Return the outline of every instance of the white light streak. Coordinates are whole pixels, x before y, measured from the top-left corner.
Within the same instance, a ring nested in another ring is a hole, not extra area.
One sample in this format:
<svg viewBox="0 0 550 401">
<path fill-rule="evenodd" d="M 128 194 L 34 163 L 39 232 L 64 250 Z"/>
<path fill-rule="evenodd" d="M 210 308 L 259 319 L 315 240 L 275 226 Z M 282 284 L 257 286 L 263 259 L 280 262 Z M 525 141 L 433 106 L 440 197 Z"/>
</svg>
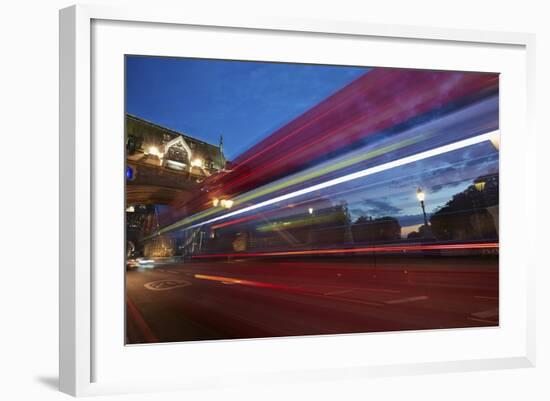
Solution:
<svg viewBox="0 0 550 401">
<path fill-rule="evenodd" d="M 222 220 L 255 210 L 287 200 L 313 192 L 328 188 L 336 185 L 364 177 L 398 167 L 467 147 L 487 141 L 495 140 L 493 139 L 500 134 L 497 130 L 436 148 L 409 156 L 393 161 L 352 173 L 321 183 L 267 200 L 254 205 L 249 206 L 187 227 L 187 229 L 191 229 Z"/>
</svg>

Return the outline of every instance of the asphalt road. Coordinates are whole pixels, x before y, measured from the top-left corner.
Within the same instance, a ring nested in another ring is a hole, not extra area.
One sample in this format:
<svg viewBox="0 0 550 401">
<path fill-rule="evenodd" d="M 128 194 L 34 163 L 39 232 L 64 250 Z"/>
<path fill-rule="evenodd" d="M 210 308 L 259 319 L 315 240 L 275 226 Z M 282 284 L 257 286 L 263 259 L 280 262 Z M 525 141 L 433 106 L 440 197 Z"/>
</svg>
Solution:
<svg viewBox="0 0 550 401">
<path fill-rule="evenodd" d="M 489 326 L 498 326 L 498 257 L 476 257 L 460 258 L 435 258 L 322 259 L 316 260 L 245 260 L 188 262 L 175 264 L 160 264 L 152 268 L 128 271 L 126 275 L 127 344 L 306 335 Z"/>
</svg>

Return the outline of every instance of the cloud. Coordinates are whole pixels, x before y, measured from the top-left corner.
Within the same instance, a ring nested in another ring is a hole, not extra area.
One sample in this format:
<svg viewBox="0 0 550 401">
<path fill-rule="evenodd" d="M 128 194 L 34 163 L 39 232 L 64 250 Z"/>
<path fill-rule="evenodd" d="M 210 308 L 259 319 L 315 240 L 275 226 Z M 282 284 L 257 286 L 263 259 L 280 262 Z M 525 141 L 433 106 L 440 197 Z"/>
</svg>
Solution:
<svg viewBox="0 0 550 401">
<path fill-rule="evenodd" d="M 417 214 L 413 215 L 407 215 L 399 216 L 398 219 L 400 223 L 400 225 L 404 227 L 407 226 L 422 224 L 424 223 L 423 216 L 422 214 Z M 430 214 L 428 212 L 427 216 L 429 220 Z"/>
<path fill-rule="evenodd" d="M 381 200 L 374 200 L 363 200 L 362 204 L 366 206 L 359 209 L 363 211 L 362 215 L 383 216 L 388 216 L 399 214 L 401 211 L 401 209 L 392 205 L 388 202 Z"/>
<path fill-rule="evenodd" d="M 465 180 L 463 181 L 458 181 L 442 183 L 435 184 L 428 187 L 429 193 L 434 194 L 443 190 L 444 189 L 449 189 L 451 188 L 460 186 L 464 181 L 471 181 L 469 180 Z"/>
</svg>

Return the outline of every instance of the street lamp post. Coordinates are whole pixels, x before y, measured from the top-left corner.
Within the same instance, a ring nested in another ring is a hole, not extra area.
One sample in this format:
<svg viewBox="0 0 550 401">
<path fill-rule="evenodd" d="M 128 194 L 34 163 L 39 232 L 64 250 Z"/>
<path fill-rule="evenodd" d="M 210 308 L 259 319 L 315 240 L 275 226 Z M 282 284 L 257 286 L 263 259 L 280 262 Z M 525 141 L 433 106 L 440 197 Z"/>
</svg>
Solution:
<svg viewBox="0 0 550 401">
<path fill-rule="evenodd" d="M 421 188 L 418 188 L 416 194 L 421 206 L 423 214 L 424 222 L 425 227 L 428 228 L 428 223 L 426 214 L 425 209 L 425 201 L 424 203 L 425 198 L 425 194 Z"/>
</svg>

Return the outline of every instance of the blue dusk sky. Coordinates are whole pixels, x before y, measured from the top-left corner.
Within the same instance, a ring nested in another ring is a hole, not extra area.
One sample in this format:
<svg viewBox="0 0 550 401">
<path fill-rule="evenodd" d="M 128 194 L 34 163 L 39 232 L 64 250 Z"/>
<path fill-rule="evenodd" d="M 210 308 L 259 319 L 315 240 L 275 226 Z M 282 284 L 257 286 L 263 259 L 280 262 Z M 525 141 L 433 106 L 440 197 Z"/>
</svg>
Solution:
<svg viewBox="0 0 550 401">
<path fill-rule="evenodd" d="M 250 147 L 360 76 L 368 72 L 369 68 L 217 60 L 138 56 L 126 56 L 126 112 L 210 143 L 218 145 L 221 134 L 224 139 L 224 153 L 230 161 Z"/>
</svg>

